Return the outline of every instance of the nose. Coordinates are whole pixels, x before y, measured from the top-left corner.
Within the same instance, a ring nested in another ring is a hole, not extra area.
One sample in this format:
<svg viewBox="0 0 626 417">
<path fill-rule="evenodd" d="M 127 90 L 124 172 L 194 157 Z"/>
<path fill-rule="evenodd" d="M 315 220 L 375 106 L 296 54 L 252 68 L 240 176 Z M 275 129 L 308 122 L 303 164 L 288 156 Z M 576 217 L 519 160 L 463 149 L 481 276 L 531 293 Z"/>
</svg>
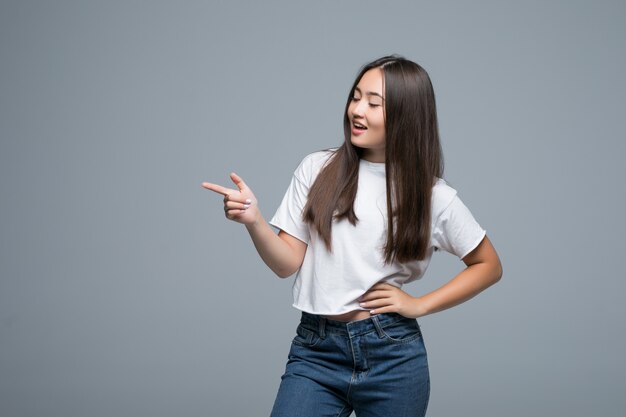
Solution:
<svg viewBox="0 0 626 417">
<path fill-rule="evenodd" d="M 366 104 L 364 100 L 360 100 L 355 103 L 353 103 L 351 112 L 352 112 L 353 117 L 363 117 L 364 115 L 364 107 Z"/>
</svg>

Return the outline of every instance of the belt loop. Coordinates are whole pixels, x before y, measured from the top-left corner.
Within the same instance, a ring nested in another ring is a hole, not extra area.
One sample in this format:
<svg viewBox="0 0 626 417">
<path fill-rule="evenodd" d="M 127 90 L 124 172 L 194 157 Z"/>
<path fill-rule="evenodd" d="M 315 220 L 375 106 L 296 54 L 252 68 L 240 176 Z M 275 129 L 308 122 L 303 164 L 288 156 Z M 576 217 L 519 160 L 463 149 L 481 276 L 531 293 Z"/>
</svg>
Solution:
<svg viewBox="0 0 626 417">
<path fill-rule="evenodd" d="M 321 339 L 325 339 L 325 332 L 326 318 L 322 316 L 319 316 L 319 334 Z"/>
<path fill-rule="evenodd" d="M 385 333 L 383 331 L 381 326 L 377 315 L 373 315 L 371 318 L 373 322 L 379 337 L 379 338 L 383 338 L 385 335 Z"/>
</svg>

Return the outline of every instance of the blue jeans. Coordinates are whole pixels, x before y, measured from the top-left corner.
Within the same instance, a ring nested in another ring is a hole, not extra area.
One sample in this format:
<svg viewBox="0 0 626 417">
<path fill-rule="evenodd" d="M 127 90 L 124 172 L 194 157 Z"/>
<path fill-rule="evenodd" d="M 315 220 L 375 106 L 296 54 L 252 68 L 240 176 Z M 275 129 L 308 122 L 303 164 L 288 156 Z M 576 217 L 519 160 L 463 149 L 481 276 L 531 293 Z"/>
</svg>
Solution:
<svg viewBox="0 0 626 417">
<path fill-rule="evenodd" d="M 425 415 L 429 397 L 430 385 L 427 356 L 420 329 L 416 319 L 410 319 L 396 313 L 381 313 L 362 320 L 346 322 L 332 320 L 302 311 L 301 320 L 296 330 L 296 335 L 292 341 L 286 366 L 272 410 L 271 417 L 348 417 L 353 410 L 357 417 L 416 417 Z"/>
</svg>

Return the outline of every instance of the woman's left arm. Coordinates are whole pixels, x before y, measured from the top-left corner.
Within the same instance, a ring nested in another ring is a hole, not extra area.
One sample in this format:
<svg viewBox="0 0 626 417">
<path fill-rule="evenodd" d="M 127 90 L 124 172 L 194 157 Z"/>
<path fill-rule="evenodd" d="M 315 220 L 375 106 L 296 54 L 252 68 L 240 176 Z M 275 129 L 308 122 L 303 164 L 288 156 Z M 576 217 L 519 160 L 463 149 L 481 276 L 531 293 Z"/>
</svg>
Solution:
<svg viewBox="0 0 626 417">
<path fill-rule="evenodd" d="M 500 259 L 486 234 L 480 244 L 461 260 L 468 266 L 446 284 L 431 292 L 420 297 L 414 297 L 412 316 L 418 317 L 438 312 L 465 302 L 500 280 L 503 271 Z"/>
<path fill-rule="evenodd" d="M 386 283 L 380 283 L 375 285 L 363 295 L 361 306 L 367 308 L 372 308 L 371 313 L 375 314 L 389 312 L 396 312 L 407 317 L 416 318 L 444 310 L 465 302 L 500 280 L 503 271 L 501 263 L 495 249 L 486 235 L 480 244 L 462 259 L 467 267 L 446 284 L 439 288 L 429 293 L 419 297 L 413 297 L 401 289 Z"/>
</svg>

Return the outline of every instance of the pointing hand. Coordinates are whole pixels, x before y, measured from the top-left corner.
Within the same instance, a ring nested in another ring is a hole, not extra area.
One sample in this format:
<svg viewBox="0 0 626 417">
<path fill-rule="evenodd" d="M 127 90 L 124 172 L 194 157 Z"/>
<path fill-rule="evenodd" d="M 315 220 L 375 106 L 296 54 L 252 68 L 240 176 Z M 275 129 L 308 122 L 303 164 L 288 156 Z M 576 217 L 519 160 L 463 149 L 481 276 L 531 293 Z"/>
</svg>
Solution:
<svg viewBox="0 0 626 417">
<path fill-rule="evenodd" d="M 226 217 L 231 220 L 244 224 L 253 224 L 258 221 L 260 214 L 258 207 L 258 202 L 252 191 L 238 175 L 233 172 L 230 175 L 231 180 L 237 185 L 237 190 L 223 187 L 219 185 L 203 181 L 202 186 L 205 188 L 220 194 L 224 195 L 224 209 Z"/>
</svg>

